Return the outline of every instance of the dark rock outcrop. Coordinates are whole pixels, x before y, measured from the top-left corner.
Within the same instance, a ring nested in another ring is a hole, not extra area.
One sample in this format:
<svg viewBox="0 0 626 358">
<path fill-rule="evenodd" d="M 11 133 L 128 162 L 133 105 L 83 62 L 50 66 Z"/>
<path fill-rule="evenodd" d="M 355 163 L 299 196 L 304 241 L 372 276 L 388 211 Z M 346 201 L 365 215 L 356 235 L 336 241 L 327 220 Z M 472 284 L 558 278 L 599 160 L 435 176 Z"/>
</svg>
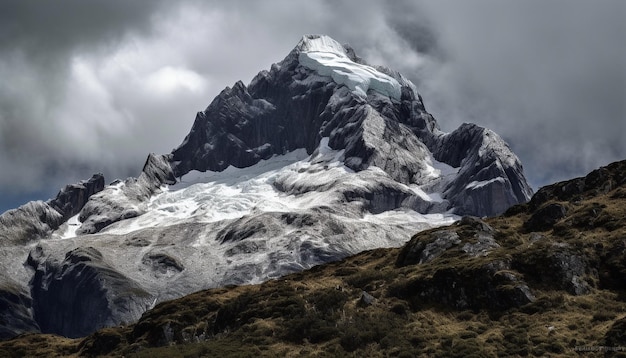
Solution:
<svg viewBox="0 0 626 358">
<path fill-rule="evenodd" d="M 529 231 L 543 231 L 549 229 L 560 220 L 565 217 L 567 213 L 567 209 L 564 205 L 556 203 L 552 203 L 543 207 L 532 214 L 529 220 L 525 222 L 525 228 Z"/>
<path fill-rule="evenodd" d="M 461 243 L 459 236 L 455 231 L 447 230 L 439 230 L 432 233 L 430 241 L 423 240 L 419 240 L 416 242 L 412 242 L 404 247 L 398 259 L 398 265 L 403 266 L 413 264 L 420 264 L 429 262 L 442 254 L 448 249 Z"/>
<path fill-rule="evenodd" d="M 500 248 L 494 237 L 498 232 L 482 220 L 474 217 L 465 217 L 457 223 L 447 228 L 416 235 L 403 247 L 396 261 L 396 267 L 402 267 L 412 265 L 428 265 L 435 267 L 433 275 L 407 281 L 397 286 L 392 290 L 396 296 L 406 298 L 415 304 L 432 303 L 441 304 L 459 309 L 489 309 L 504 310 L 514 307 L 520 307 L 533 301 L 534 297 L 522 275 L 513 271 L 510 260 L 496 259 L 488 259 L 487 256 L 494 250 Z M 445 253 L 448 260 L 457 260 L 458 265 L 447 262 L 440 267 L 436 263 Z M 480 257 L 480 261 L 465 261 Z"/>
<path fill-rule="evenodd" d="M 85 336 L 101 328 L 133 321 L 139 318 L 152 302 L 152 297 L 138 285 L 108 265 L 98 250 L 86 246 L 67 253 L 63 262 L 58 262 L 47 260 L 41 248 L 34 249 L 28 257 L 28 264 L 36 270 L 30 284 L 34 318 L 43 333 L 52 333 L 70 337 L 78 337 Z"/>
<path fill-rule="evenodd" d="M 124 182 L 119 181 L 107 187 L 101 192 L 91 197 L 80 212 L 79 219 L 83 224 L 77 230 L 77 234 L 93 234 L 118 221 L 138 216 L 145 212 L 145 201 L 158 191 L 163 184 L 175 184 L 176 180 L 169 163 L 170 156 L 150 154 L 145 163 L 141 173 L 138 178 L 128 178 Z"/>
<path fill-rule="evenodd" d="M 626 276 L 626 236 L 620 240 L 614 240 L 608 245 L 606 247 L 602 246 L 603 252 L 598 260 L 599 264 L 598 270 L 600 287 L 604 289 L 620 290 L 624 290 L 624 279 Z"/>
<path fill-rule="evenodd" d="M 35 332 L 39 332 L 40 330 L 38 325 L 32 317 L 32 301 L 29 296 L 28 292 L 23 291 L 19 285 L 12 283 L 5 283 L 0 289 L 0 340 L 10 339 L 22 333 Z"/>
<path fill-rule="evenodd" d="M 458 250 L 462 253 L 471 257 L 486 256 L 493 250 L 500 247 L 494 238 L 496 231 L 484 221 L 478 218 L 465 216 L 456 224 L 444 229 L 433 230 L 429 233 L 414 236 L 402 249 L 395 264 L 399 267 L 410 265 L 427 263 L 442 255 L 449 250 Z"/>
<path fill-rule="evenodd" d="M 90 179 L 74 184 L 68 185 L 57 194 L 56 198 L 49 201 L 48 204 L 57 211 L 62 214 L 64 221 L 79 213 L 91 196 L 103 190 L 105 181 L 103 174 L 94 174 Z"/>
<path fill-rule="evenodd" d="M 184 270 L 184 266 L 175 258 L 163 253 L 157 253 L 151 252 L 144 255 L 142 259 L 142 263 L 148 266 L 156 273 L 163 275 L 172 275 L 180 272 Z"/>
<path fill-rule="evenodd" d="M 18 244 L 36 240 L 46 238 L 70 217 L 76 215 L 93 195 L 104 189 L 104 178 L 102 174 L 94 174 L 90 179 L 81 181 L 76 184 L 71 184 L 60 190 L 56 197 L 46 202 L 40 201 L 32 201 L 16 209 L 7 211 L 0 216 L 0 242 L 5 243 Z"/>
<path fill-rule="evenodd" d="M 591 287 L 587 281 L 587 275 L 590 270 L 590 265 L 581 255 L 562 245 L 548 245 L 544 243 L 543 245 L 537 245 L 514 257 L 513 267 L 524 274 L 527 279 L 550 288 L 564 290 L 573 295 L 581 295 L 589 293 Z"/>
<path fill-rule="evenodd" d="M 396 286 L 392 291 L 393 295 L 406 299 L 418 306 L 422 304 L 439 304 L 461 310 L 468 309 L 481 309 L 504 310 L 525 305 L 534 301 L 535 298 L 528 286 L 519 276 L 510 271 L 510 263 L 502 260 L 494 260 L 478 266 L 474 265 L 466 267 L 447 267 L 437 270 L 432 277 L 415 279 Z"/>
</svg>

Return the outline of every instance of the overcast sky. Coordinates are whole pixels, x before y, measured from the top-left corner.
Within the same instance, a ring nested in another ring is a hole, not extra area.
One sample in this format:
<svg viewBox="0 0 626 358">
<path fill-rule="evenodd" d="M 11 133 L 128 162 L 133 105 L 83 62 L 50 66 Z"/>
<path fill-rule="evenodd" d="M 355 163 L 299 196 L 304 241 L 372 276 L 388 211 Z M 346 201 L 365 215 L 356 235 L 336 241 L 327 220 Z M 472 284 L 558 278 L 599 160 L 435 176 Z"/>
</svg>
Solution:
<svg viewBox="0 0 626 358">
<path fill-rule="evenodd" d="M 191 127 L 197 111 L 203 110 L 222 89 L 240 80 L 247 84 L 256 73 L 283 59 L 305 33 L 328 34 L 340 42 L 349 44 L 369 63 L 385 65 L 403 73 L 417 84 L 428 111 L 434 115 L 443 130 L 450 131 L 465 121 L 491 128 L 504 138 L 520 158 L 533 188 L 583 174 L 616 160 L 626 159 L 626 56 L 625 1 L 381 1 L 302 1 L 286 0 L 248 1 L 60 0 L 56 1 L 4 0 L 0 4 L 0 212 L 29 200 L 53 197 L 61 186 L 90 177 L 93 172 L 104 172 L 107 182 L 138 174 L 148 152 L 167 153 L 180 144 Z"/>
</svg>

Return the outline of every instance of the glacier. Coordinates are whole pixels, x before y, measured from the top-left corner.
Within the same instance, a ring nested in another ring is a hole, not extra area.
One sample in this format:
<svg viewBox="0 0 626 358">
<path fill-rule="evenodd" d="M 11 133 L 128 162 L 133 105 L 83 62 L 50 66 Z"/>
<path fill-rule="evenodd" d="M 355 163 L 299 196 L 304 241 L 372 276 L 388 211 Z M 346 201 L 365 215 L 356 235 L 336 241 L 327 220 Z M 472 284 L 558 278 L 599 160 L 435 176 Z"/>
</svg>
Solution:
<svg viewBox="0 0 626 358">
<path fill-rule="evenodd" d="M 246 168 L 229 167 L 221 172 L 204 172 L 194 171 L 182 176 L 180 181 L 173 185 L 165 185 L 160 193 L 151 197 L 147 204 L 146 213 L 138 217 L 120 221 L 105 228 L 99 233 L 123 235 L 137 230 L 189 222 L 215 223 L 224 220 L 232 220 L 256 213 L 283 213 L 312 210 L 318 207 L 331 204 L 344 205 L 340 193 L 341 183 L 347 187 L 366 186 L 372 182 L 369 176 L 389 177 L 384 172 L 374 168 L 367 172 L 355 172 L 343 164 L 343 151 L 332 150 L 328 145 L 328 138 L 323 138 L 318 149 L 312 156 L 301 149 L 282 155 L 278 155 Z M 427 226 L 421 224 L 446 225 L 460 217 L 451 213 L 421 214 L 415 211 L 400 209 L 372 215 L 356 207 L 351 211 L 345 208 L 344 213 L 353 220 L 381 224 L 379 217 L 412 225 L 419 230 Z M 80 224 L 77 215 L 52 234 L 52 238 L 68 239 L 76 236 L 76 226 Z M 443 171 L 432 166 L 430 174 L 433 183 L 445 180 L 455 169 L 431 159 L 439 167 L 446 167 Z M 426 200 L 434 203 L 443 201 L 439 192 L 426 193 L 420 186 L 405 186 L 406 191 L 412 191 Z M 286 194 L 273 187 L 277 182 L 290 187 L 301 186 L 297 194 Z M 377 242 L 383 246 L 398 246 L 407 239 L 402 237 L 399 241 Z"/>
</svg>

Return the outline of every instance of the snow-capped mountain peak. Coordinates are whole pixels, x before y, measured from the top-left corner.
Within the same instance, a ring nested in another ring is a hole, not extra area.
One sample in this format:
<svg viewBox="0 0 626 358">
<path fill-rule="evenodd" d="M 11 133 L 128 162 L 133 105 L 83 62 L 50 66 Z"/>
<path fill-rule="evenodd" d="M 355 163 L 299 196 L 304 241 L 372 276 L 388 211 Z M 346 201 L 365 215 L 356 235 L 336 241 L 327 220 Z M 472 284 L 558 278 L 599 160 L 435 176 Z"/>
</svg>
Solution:
<svg viewBox="0 0 626 358">
<path fill-rule="evenodd" d="M 330 37 L 326 35 L 304 35 L 294 49 L 302 53 L 310 53 L 315 52 L 332 53 L 339 56 L 348 57 L 348 53 L 345 47 L 337 41 Z"/>
<path fill-rule="evenodd" d="M 401 245 L 419 230 L 452 222 L 461 215 L 487 216 L 501 213 L 511 205 L 529 200 L 531 192 L 517 157 L 495 133 L 469 123 L 450 133 L 440 131 L 434 118 L 426 111 L 415 86 L 399 73 L 382 67 L 371 66 L 357 57 L 353 50 L 326 36 L 306 35 L 283 61 L 260 73 L 246 86 L 240 81 L 220 93 L 205 110 L 198 113 L 190 131 L 179 147 L 165 155 L 149 155 L 138 177 L 115 182 L 100 191 L 82 190 L 90 194 L 89 201 L 59 200 L 59 205 L 38 210 L 23 210 L 10 218 L 0 218 L 0 237 L 16 231 L 11 226 L 33 221 L 42 233 L 26 246 L 3 247 L 8 266 L 19 267 L 19 272 L 2 278 L 24 292 L 24 323 L 8 329 L 18 332 L 23 327 L 40 327 L 42 331 L 70 335 L 86 334 L 100 327 L 134 320 L 153 303 L 210 287 L 257 282 L 378 247 Z M 94 302 L 98 308 L 83 306 L 78 302 Z M 22 265 L 25 260 L 34 273 Z M 61 206 L 63 214 L 52 211 Z"/>
<path fill-rule="evenodd" d="M 330 77 L 337 84 L 347 86 L 354 93 L 363 98 L 367 97 L 368 90 L 373 90 L 383 95 L 399 100 L 401 96 L 401 84 L 391 76 L 387 75 L 368 65 L 357 63 L 350 58 L 345 48 L 335 40 L 327 36 L 308 35 L 303 37 L 300 43 L 296 48 L 300 50 L 299 57 L 299 61 L 301 65 L 314 71 L 321 76 Z"/>
</svg>

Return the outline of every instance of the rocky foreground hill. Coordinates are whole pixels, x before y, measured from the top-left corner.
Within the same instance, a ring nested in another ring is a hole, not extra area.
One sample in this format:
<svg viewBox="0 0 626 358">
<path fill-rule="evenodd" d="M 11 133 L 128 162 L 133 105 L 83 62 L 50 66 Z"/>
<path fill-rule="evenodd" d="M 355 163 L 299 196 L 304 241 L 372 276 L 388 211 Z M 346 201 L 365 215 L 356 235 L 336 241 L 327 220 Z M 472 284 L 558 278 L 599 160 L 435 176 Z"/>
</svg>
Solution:
<svg viewBox="0 0 626 358">
<path fill-rule="evenodd" d="M 467 217 L 452 225 L 420 232 L 401 248 L 373 250 L 258 285 L 237 286 L 201 291 L 176 300 L 164 302 L 144 314 L 137 324 L 104 329 L 82 339 L 69 339 L 52 335 L 28 334 L 0 343 L 0 356 L 112 356 L 143 357 L 255 356 L 399 356 L 481 357 L 500 356 L 626 356 L 626 160 L 595 170 L 585 177 L 562 182 L 540 189 L 528 203 L 512 207 L 502 216 L 486 219 Z"/>
</svg>

